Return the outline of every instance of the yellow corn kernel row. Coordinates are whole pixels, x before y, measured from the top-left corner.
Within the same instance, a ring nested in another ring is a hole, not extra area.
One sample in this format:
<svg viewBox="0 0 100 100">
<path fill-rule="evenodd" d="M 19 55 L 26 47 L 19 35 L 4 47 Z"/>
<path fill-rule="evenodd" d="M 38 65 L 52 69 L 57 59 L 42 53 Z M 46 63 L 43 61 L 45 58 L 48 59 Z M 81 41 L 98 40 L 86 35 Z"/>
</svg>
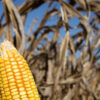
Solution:
<svg viewBox="0 0 100 100">
<path fill-rule="evenodd" d="M 36 85 L 35 86 L 35 82 L 34 80 L 30 69 L 27 63 L 24 59 L 23 56 L 20 55 L 17 51 L 12 45 L 9 41 L 4 41 L 0 46 L 0 93 L 1 91 L 0 96 L 0 100 L 40 100 Z"/>
</svg>

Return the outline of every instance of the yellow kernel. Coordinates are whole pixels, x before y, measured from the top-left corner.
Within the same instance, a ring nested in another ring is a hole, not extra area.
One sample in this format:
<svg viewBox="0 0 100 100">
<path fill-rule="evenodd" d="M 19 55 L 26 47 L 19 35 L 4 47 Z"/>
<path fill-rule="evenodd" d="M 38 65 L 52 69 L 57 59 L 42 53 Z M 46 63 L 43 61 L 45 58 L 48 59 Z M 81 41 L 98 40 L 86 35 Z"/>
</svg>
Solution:
<svg viewBox="0 0 100 100">
<path fill-rule="evenodd" d="M 17 58 L 21 57 L 17 54 L 14 56 Z"/>
<path fill-rule="evenodd" d="M 16 59 L 12 58 L 9 60 L 13 61 Z"/>
<path fill-rule="evenodd" d="M 8 68 L 11 68 L 11 65 L 7 65 L 4 67 Z"/>
<path fill-rule="evenodd" d="M 27 70 L 29 75 L 31 76 L 32 74 L 31 70 Z"/>
<path fill-rule="evenodd" d="M 8 80 L 14 78 L 14 76 L 10 76 L 9 75 Z"/>
<path fill-rule="evenodd" d="M 11 95 L 9 95 L 8 97 L 7 95 L 7 100 L 10 100 L 11 99 Z M 6 100 L 5 98 L 4 100 Z"/>
<path fill-rule="evenodd" d="M 16 88 L 16 83 L 10 83 L 9 85 L 11 89 Z"/>
<path fill-rule="evenodd" d="M 18 66 L 17 65 L 13 65 L 12 68 L 18 68 Z"/>
<path fill-rule="evenodd" d="M 6 100 L 6 98 L 4 94 L 2 97 L 3 100 Z"/>
<path fill-rule="evenodd" d="M 15 100 L 20 100 L 20 96 L 19 95 L 15 95 L 11 97 Z"/>
<path fill-rule="evenodd" d="M 23 85 L 24 84 L 20 83 L 16 85 L 19 87 L 23 87 Z"/>
<path fill-rule="evenodd" d="M 15 73 L 16 76 L 21 74 L 19 73 Z"/>
<path fill-rule="evenodd" d="M 16 98 L 16 100 L 20 100 L 20 98 Z"/>
<path fill-rule="evenodd" d="M 7 65 L 11 63 L 9 61 L 5 61 L 5 65 Z"/>
<path fill-rule="evenodd" d="M 3 94 L 3 87 L 2 89 L 3 85 L 1 83 L 1 91 Z"/>
<path fill-rule="evenodd" d="M 1 94 L 4 94 L 5 93 L 3 89 L 1 92 Z"/>
<path fill-rule="evenodd" d="M 29 81 L 24 82 L 25 85 L 29 85 L 30 84 Z"/>
<path fill-rule="evenodd" d="M 1 75 L 3 75 L 7 73 L 5 71 L 1 71 Z"/>
<path fill-rule="evenodd" d="M 24 68 L 19 69 L 23 72 L 24 70 L 25 72 L 25 68 Z"/>
<path fill-rule="evenodd" d="M 27 65 L 28 65 L 26 61 L 26 60 L 23 59 L 23 62 Z"/>
<path fill-rule="evenodd" d="M 6 84 L 2 86 L 5 88 L 8 88 L 8 84 Z"/>
<path fill-rule="evenodd" d="M 5 91 L 10 93 L 9 88 L 5 88 Z"/>
<path fill-rule="evenodd" d="M 34 97 L 34 95 L 32 94 L 27 95 L 30 97 Z"/>
<path fill-rule="evenodd" d="M 35 88 L 34 91 L 35 94 L 39 93 L 37 92 L 37 88 Z"/>
<path fill-rule="evenodd" d="M 20 94 L 21 95 L 25 95 L 27 93 L 25 91 L 21 91 Z"/>
<path fill-rule="evenodd" d="M 6 78 L 6 74 L 5 74 L 1 76 L 3 77 L 1 78 Z"/>
<path fill-rule="evenodd" d="M 33 78 L 32 74 L 31 76 L 29 76 L 30 79 L 34 79 Z"/>
<path fill-rule="evenodd" d="M 28 90 L 31 86 L 28 84 L 24 86 L 27 88 Z"/>
<path fill-rule="evenodd" d="M 27 75 L 27 71 L 23 71 L 25 72 L 22 72 L 22 74 Z"/>
<path fill-rule="evenodd" d="M 20 83 L 22 82 L 22 80 L 18 80 L 15 82 Z"/>
<path fill-rule="evenodd" d="M 30 84 L 33 86 L 31 86 L 34 90 L 36 87 L 36 85 L 34 85 Z"/>
<path fill-rule="evenodd" d="M 15 69 L 12 71 L 16 72 L 19 72 L 19 69 Z"/>
<path fill-rule="evenodd" d="M 17 58 L 17 61 L 20 61 L 21 59 L 22 58 Z"/>
<path fill-rule="evenodd" d="M 29 100 L 35 100 L 35 98 L 34 97 L 30 97 Z M 39 98 L 38 100 L 40 100 Z"/>
<path fill-rule="evenodd" d="M 25 66 L 23 65 L 19 65 L 20 68 L 23 68 Z"/>
<path fill-rule="evenodd" d="M 0 56 L 0 63 L 3 63 L 4 62 L 2 58 Z"/>
<path fill-rule="evenodd" d="M 7 91 L 6 90 L 5 95 L 9 96 L 11 94 L 9 93 L 11 92 Z"/>
<path fill-rule="evenodd" d="M 20 55 L 20 58 L 23 59 L 24 59 L 23 56 Z"/>
<path fill-rule="evenodd" d="M 15 62 L 11 62 L 12 65 L 16 65 L 18 63 Z"/>
<path fill-rule="evenodd" d="M 11 92 L 16 92 L 18 90 L 16 89 L 12 89 Z"/>
<path fill-rule="evenodd" d="M 18 92 L 14 92 L 10 95 L 18 95 Z"/>
<path fill-rule="evenodd" d="M 13 72 L 9 72 L 8 71 L 7 76 L 9 76 L 13 75 Z"/>
<path fill-rule="evenodd" d="M 33 93 L 32 90 L 31 91 L 27 91 L 27 94 Z"/>
<path fill-rule="evenodd" d="M 6 77 L 2 78 L 3 83 L 5 81 L 7 81 L 7 77 Z M 4 76 L 4 75 L 3 74 L 3 76 Z"/>
<path fill-rule="evenodd" d="M 30 87 L 25 89 L 28 91 L 31 91 L 31 88 Z"/>
<path fill-rule="evenodd" d="M 0 67 L 0 71 L 4 71 L 5 69 L 3 66 L 1 69 Z"/>
<path fill-rule="evenodd" d="M 25 88 L 21 87 L 20 89 L 19 87 L 19 91 L 25 91 Z"/>
<path fill-rule="evenodd" d="M 35 84 L 34 80 L 30 80 L 31 85 L 35 86 Z"/>
<path fill-rule="evenodd" d="M 30 100 L 27 98 L 23 98 L 20 100 Z"/>
<path fill-rule="evenodd" d="M 40 99 L 39 95 L 36 99 L 36 100 L 40 100 Z"/>
<path fill-rule="evenodd" d="M 4 64 L 0 64 L 0 68 L 4 67 Z"/>
<path fill-rule="evenodd" d="M 27 99 L 27 95 L 21 95 L 21 100 L 24 99 L 25 100 L 26 97 Z"/>
<path fill-rule="evenodd" d="M 19 61 L 18 64 L 23 64 L 23 62 L 21 61 Z"/>
<path fill-rule="evenodd" d="M 26 71 L 29 72 L 27 71 L 31 69 L 27 67 L 29 66 L 25 66 Z"/>
<path fill-rule="evenodd" d="M 13 71 L 9 68 L 5 70 L 8 72 L 9 71 Z"/>
<path fill-rule="evenodd" d="M 14 82 L 16 80 L 14 79 L 10 79 L 9 82 Z"/>
<path fill-rule="evenodd" d="M 24 73 L 23 78 L 27 78 L 28 76 L 29 75 L 25 74 Z"/>
<path fill-rule="evenodd" d="M 0 84 L 2 84 L 1 79 L 0 79 Z M 1 86 L 1 85 L 0 86 Z"/>
<path fill-rule="evenodd" d="M 27 78 L 22 79 L 25 81 L 26 81 L 30 80 Z"/>
<path fill-rule="evenodd" d="M 21 79 L 21 76 L 16 76 L 16 79 Z"/>
<path fill-rule="evenodd" d="M 38 91 L 36 94 L 35 92 L 35 97 L 38 98 L 39 98 Z"/>
</svg>

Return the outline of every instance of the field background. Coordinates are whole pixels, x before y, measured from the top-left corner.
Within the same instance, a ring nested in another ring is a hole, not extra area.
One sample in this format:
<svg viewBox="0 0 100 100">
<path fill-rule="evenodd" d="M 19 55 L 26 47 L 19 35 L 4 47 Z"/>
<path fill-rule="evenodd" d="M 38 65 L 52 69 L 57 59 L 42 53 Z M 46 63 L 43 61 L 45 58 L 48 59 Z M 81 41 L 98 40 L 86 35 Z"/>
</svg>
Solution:
<svg viewBox="0 0 100 100">
<path fill-rule="evenodd" d="M 20 53 L 27 61 L 33 74 L 41 99 L 42 100 L 100 100 L 100 0 L 0 0 L 0 43 L 5 39 L 11 41 Z"/>
</svg>

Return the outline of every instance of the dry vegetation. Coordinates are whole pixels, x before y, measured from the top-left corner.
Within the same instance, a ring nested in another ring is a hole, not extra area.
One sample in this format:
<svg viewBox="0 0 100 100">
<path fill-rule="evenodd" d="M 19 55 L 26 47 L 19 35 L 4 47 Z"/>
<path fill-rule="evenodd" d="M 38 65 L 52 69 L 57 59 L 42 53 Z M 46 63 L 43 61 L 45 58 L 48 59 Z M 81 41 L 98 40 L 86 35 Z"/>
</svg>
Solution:
<svg viewBox="0 0 100 100">
<path fill-rule="evenodd" d="M 28 63 L 30 67 L 35 78 L 36 83 L 40 94 L 41 100 L 100 100 L 100 45 L 100 1 L 98 0 L 70 0 L 69 3 L 65 2 L 69 0 L 26 0 L 25 1 L 21 6 L 19 6 L 15 5 L 13 1 L 9 0 L 2 0 L 1 3 L 3 3 L 4 11 L 0 19 L 0 37 L 2 41 L 2 37 L 5 33 L 5 38 L 11 41 L 23 56 L 24 56 Z M 48 2 L 49 4 L 47 10 L 44 15 L 43 18 L 35 32 L 31 33 L 38 19 L 33 19 L 33 21 L 29 28 L 29 29 L 28 33 L 24 32 L 24 28 L 25 22 L 27 18 L 27 14 L 32 11 L 43 5 L 43 4 Z M 67 23 L 73 17 L 71 16 L 76 16 L 79 21 L 79 22 L 78 26 L 73 27 Z M 50 20 L 51 16 L 52 18 L 54 17 L 58 18 L 58 22 L 56 24 L 49 26 L 51 25 L 46 25 L 45 23 Z M 72 35 L 69 31 L 69 30 L 74 29 L 78 29 L 81 28 L 82 30 L 81 32 L 77 32 L 77 34 Z M 63 39 L 60 34 L 62 34 L 60 30 L 63 26 L 64 27 L 66 32 L 65 36 Z M 51 37 L 47 36 L 52 32 L 53 33 L 53 37 Z M 86 15 L 83 16 L 82 11 L 86 12 Z M 60 9 L 56 9 L 58 5 L 60 5 Z M 93 13 L 96 15 L 91 16 L 91 13 Z M 3 24 L 3 22 L 4 17 L 5 18 L 5 22 Z M 26 47 L 27 42 L 29 44 L 26 49 Z M 62 40 L 60 41 L 62 42 L 58 42 L 58 39 Z M 51 5 L 53 5 L 53 6 L 51 10 Z M 55 5 L 54 6 L 53 4 L 55 1 Z M 77 5 L 76 9 L 75 5 Z M 12 31 L 13 29 L 14 33 Z M 38 46 L 41 45 L 41 47 Z M 76 53 L 79 52 L 79 54 Z M 18 1 L 20 0 L 15 0 Z M 16 35 L 11 35 L 14 34 Z"/>
</svg>

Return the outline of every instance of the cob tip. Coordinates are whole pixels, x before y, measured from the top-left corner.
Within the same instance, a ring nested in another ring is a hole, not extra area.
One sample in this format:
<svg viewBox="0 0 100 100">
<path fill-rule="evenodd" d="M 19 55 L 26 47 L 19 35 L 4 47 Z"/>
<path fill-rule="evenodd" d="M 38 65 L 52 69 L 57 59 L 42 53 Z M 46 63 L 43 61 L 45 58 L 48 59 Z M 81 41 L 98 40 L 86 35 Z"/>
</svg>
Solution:
<svg viewBox="0 0 100 100">
<path fill-rule="evenodd" d="M 7 56 L 7 51 L 10 50 L 16 50 L 16 49 L 10 41 L 6 40 L 4 40 L 0 45 L 0 56 Z"/>
</svg>

